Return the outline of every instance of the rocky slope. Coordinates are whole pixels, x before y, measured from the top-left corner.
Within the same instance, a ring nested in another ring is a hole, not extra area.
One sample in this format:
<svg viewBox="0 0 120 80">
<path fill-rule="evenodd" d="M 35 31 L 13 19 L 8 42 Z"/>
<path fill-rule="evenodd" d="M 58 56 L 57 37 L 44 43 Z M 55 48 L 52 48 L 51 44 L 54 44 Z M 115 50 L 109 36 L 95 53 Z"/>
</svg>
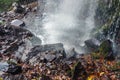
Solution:
<svg viewBox="0 0 120 80">
<path fill-rule="evenodd" d="M 96 42 L 94 39 L 88 40 L 84 43 L 86 43 L 86 48 L 90 50 L 90 54 L 79 54 L 74 50 L 76 49 L 72 49 L 69 53 L 71 53 L 71 56 L 67 57 L 64 47 L 63 48 L 64 44 L 60 43 L 52 44 L 41 45 L 41 44 L 34 45 L 34 39 L 37 39 L 37 41 L 41 42 L 41 40 L 37 38 L 29 31 L 22 26 L 15 26 L 17 25 L 22 22 L 21 21 L 25 22 L 21 19 L 24 17 L 29 16 L 28 12 L 30 13 L 34 12 L 34 7 L 33 10 L 29 9 L 26 9 L 29 11 L 27 11 L 19 6 L 17 10 L 16 10 L 11 14 L 10 15 L 11 12 L 6 13 L 2 13 L 0 19 L 1 17 L 0 28 L 0 80 L 95 80 L 119 80 L 120 78 L 120 59 L 114 55 L 113 45 L 113 41 L 117 44 L 117 48 L 119 48 L 119 18 L 119 10 L 120 4 L 119 0 L 99 0 L 99 4 L 97 9 L 95 18 L 97 22 L 96 23 L 97 28 L 95 30 L 95 38 L 99 40 L 101 44 L 97 45 L 94 43 Z M 23 10 L 23 13 L 19 13 L 19 11 Z M 11 21 L 17 24 L 12 24 L 11 26 Z M 12 20 L 17 20 L 18 18 L 17 22 Z"/>
</svg>

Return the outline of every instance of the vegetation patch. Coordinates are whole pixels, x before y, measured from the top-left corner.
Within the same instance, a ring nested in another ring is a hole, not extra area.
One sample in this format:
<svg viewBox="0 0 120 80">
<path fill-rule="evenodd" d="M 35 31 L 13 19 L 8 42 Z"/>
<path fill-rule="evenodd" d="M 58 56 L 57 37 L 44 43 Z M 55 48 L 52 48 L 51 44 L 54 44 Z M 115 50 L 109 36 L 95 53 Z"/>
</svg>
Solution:
<svg viewBox="0 0 120 80">
<path fill-rule="evenodd" d="M 13 2 L 17 2 L 19 0 L 0 0 L 0 11 L 4 11 L 8 10 L 10 6 L 11 6 Z"/>
</svg>

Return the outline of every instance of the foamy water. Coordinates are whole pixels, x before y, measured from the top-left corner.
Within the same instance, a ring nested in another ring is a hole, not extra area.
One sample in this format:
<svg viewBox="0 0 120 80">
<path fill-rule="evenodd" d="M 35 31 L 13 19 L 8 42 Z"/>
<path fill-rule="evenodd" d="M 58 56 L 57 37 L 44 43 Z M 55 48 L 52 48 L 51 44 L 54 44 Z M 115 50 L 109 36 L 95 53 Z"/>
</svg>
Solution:
<svg viewBox="0 0 120 80">
<path fill-rule="evenodd" d="M 90 38 L 91 38 L 91 32 L 95 26 L 94 24 L 94 20 L 95 10 L 97 6 L 97 0 L 44 0 L 45 4 L 44 6 L 44 10 L 42 19 L 41 20 L 41 16 L 35 18 L 33 24 L 30 26 L 35 26 L 30 29 L 37 37 L 38 37 L 42 39 L 42 44 L 48 44 L 59 43 L 63 43 L 65 48 L 67 49 L 76 48 L 77 52 L 78 51 L 84 52 L 80 49 L 82 48 L 80 47 L 84 45 L 84 41 Z M 38 14 L 40 14 L 39 12 Z"/>
<path fill-rule="evenodd" d="M 59 4 L 56 8 L 52 7 L 52 9 L 45 12 L 47 16 L 43 19 L 43 27 L 45 31 L 45 33 L 44 35 L 46 36 L 44 40 L 45 43 L 43 44 L 55 43 L 59 43 L 59 42 L 64 44 L 67 49 L 75 47 L 78 51 L 81 51 L 81 46 L 85 45 L 84 44 L 84 41 L 90 38 L 91 37 L 90 34 L 92 30 L 95 26 L 94 25 L 94 20 L 95 10 L 97 5 L 95 0 L 71 0 L 73 1 L 67 0 L 61 0 Z M 55 5 L 55 1 L 53 0 L 47 0 L 47 2 L 46 6 L 48 7 L 54 3 Z"/>
</svg>

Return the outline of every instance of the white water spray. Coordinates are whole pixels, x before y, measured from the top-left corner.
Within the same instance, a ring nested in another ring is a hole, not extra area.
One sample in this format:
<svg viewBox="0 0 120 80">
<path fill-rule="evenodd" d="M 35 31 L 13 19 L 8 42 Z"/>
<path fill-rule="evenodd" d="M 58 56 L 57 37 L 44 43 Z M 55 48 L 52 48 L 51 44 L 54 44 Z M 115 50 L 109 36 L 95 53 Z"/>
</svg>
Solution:
<svg viewBox="0 0 120 80">
<path fill-rule="evenodd" d="M 43 27 L 45 31 L 44 38 L 44 44 L 57 43 L 62 43 L 64 44 L 66 49 L 68 49 L 73 48 L 73 47 L 77 49 L 77 51 L 81 51 L 80 48 L 84 43 L 84 41 L 90 38 L 91 37 L 90 34 L 92 30 L 95 26 L 94 25 L 94 19 L 95 11 L 97 4 L 95 0 L 63 0 L 59 1 L 59 3 L 55 2 L 55 0 L 47 0 L 46 8 L 50 7 L 45 12 L 46 16 L 47 15 L 43 20 Z M 57 6 L 53 4 L 58 4 Z"/>
<path fill-rule="evenodd" d="M 33 32 L 36 36 L 41 38 L 42 40 L 42 44 L 48 44 L 59 43 L 63 43 L 66 50 L 68 49 L 75 48 L 77 51 L 82 52 L 81 47 L 82 46 L 84 45 L 84 41 L 90 38 L 91 38 L 91 32 L 95 26 L 94 25 L 94 20 L 95 10 L 97 6 L 97 0 L 43 0 L 45 4 L 44 7 L 43 17 L 41 19 L 41 16 L 37 16 L 31 23 L 31 25 L 27 25 L 32 27 L 28 29 Z M 39 12 L 37 15 L 41 14 L 41 11 L 40 9 L 40 14 Z M 42 11 L 43 10 L 43 6 L 39 6 L 42 7 Z"/>
</svg>

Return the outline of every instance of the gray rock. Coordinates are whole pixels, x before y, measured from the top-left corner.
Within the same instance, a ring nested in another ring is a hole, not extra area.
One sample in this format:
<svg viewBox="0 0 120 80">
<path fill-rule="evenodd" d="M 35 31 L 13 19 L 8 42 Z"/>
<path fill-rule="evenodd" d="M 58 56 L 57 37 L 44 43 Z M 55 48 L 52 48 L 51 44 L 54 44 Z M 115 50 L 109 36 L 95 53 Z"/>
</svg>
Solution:
<svg viewBox="0 0 120 80">
<path fill-rule="evenodd" d="M 65 55 L 64 47 L 63 49 L 63 44 L 59 43 L 55 44 L 42 45 L 36 46 L 30 50 L 32 51 L 28 53 L 26 61 L 30 62 L 31 64 L 37 62 L 41 62 L 41 61 L 45 62 L 48 61 L 46 62 L 52 61 L 56 59 L 67 57 Z"/>
<path fill-rule="evenodd" d="M 0 71 L 7 71 L 8 70 L 9 64 L 6 62 L 0 62 Z"/>
<path fill-rule="evenodd" d="M 50 54 L 46 54 L 45 57 L 46 60 L 48 61 L 52 61 L 57 57 L 54 55 Z"/>
<path fill-rule="evenodd" d="M 6 74 L 2 75 L 3 80 L 28 80 L 27 77 L 24 77 L 26 76 L 22 74 L 18 75 L 9 75 Z"/>
<path fill-rule="evenodd" d="M 0 41 L 2 42 L 0 48 L 0 53 L 6 55 L 13 53 L 15 53 L 15 51 L 17 51 L 20 45 L 24 44 L 25 43 L 25 39 L 29 38 L 27 37 L 32 37 L 33 35 L 31 32 L 23 28 L 14 26 L 5 26 L 7 27 L 0 26 L 0 33 L 1 31 L 0 36 Z"/>
<path fill-rule="evenodd" d="M 12 63 L 10 64 L 6 62 L 0 62 L 0 71 L 8 73 L 14 75 L 18 74 L 22 72 L 22 67 Z"/>
<path fill-rule="evenodd" d="M 76 52 L 74 48 L 70 50 L 69 50 L 67 54 L 67 58 L 71 59 L 69 58 L 75 58 L 78 53 Z"/>
<path fill-rule="evenodd" d="M 98 40 L 94 39 L 88 39 L 90 40 L 86 40 L 85 43 L 85 48 L 89 51 L 94 51 L 98 50 L 98 48 L 100 44 L 100 42 Z"/>
<path fill-rule="evenodd" d="M 17 19 L 11 21 L 11 25 L 16 26 L 25 26 L 25 25 L 24 21 Z"/>
<path fill-rule="evenodd" d="M 113 50 L 113 44 L 111 40 L 107 40 L 103 41 L 100 45 L 99 50 L 101 54 L 105 59 L 110 60 L 114 60 L 115 58 Z"/>
<path fill-rule="evenodd" d="M 40 53 L 44 52 L 53 51 L 59 52 L 60 51 L 64 51 L 63 44 L 59 43 L 55 44 L 42 45 L 36 46 L 30 50 L 32 51 L 27 55 L 28 57 L 29 58 L 33 57 Z M 64 55 L 66 53 L 61 53 Z"/>
<path fill-rule="evenodd" d="M 5 72 L 13 75 L 14 75 L 22 73 L 22 67 L 15 64 L 9 64 L 8 70 Z"/>
<path fill-rule="evenodd" d="M 30 40 L 33 46 L 40 45 L 41 45 L 42 42 L 38 37 L 34 36 L 30 38 Z"/>
</svg>

